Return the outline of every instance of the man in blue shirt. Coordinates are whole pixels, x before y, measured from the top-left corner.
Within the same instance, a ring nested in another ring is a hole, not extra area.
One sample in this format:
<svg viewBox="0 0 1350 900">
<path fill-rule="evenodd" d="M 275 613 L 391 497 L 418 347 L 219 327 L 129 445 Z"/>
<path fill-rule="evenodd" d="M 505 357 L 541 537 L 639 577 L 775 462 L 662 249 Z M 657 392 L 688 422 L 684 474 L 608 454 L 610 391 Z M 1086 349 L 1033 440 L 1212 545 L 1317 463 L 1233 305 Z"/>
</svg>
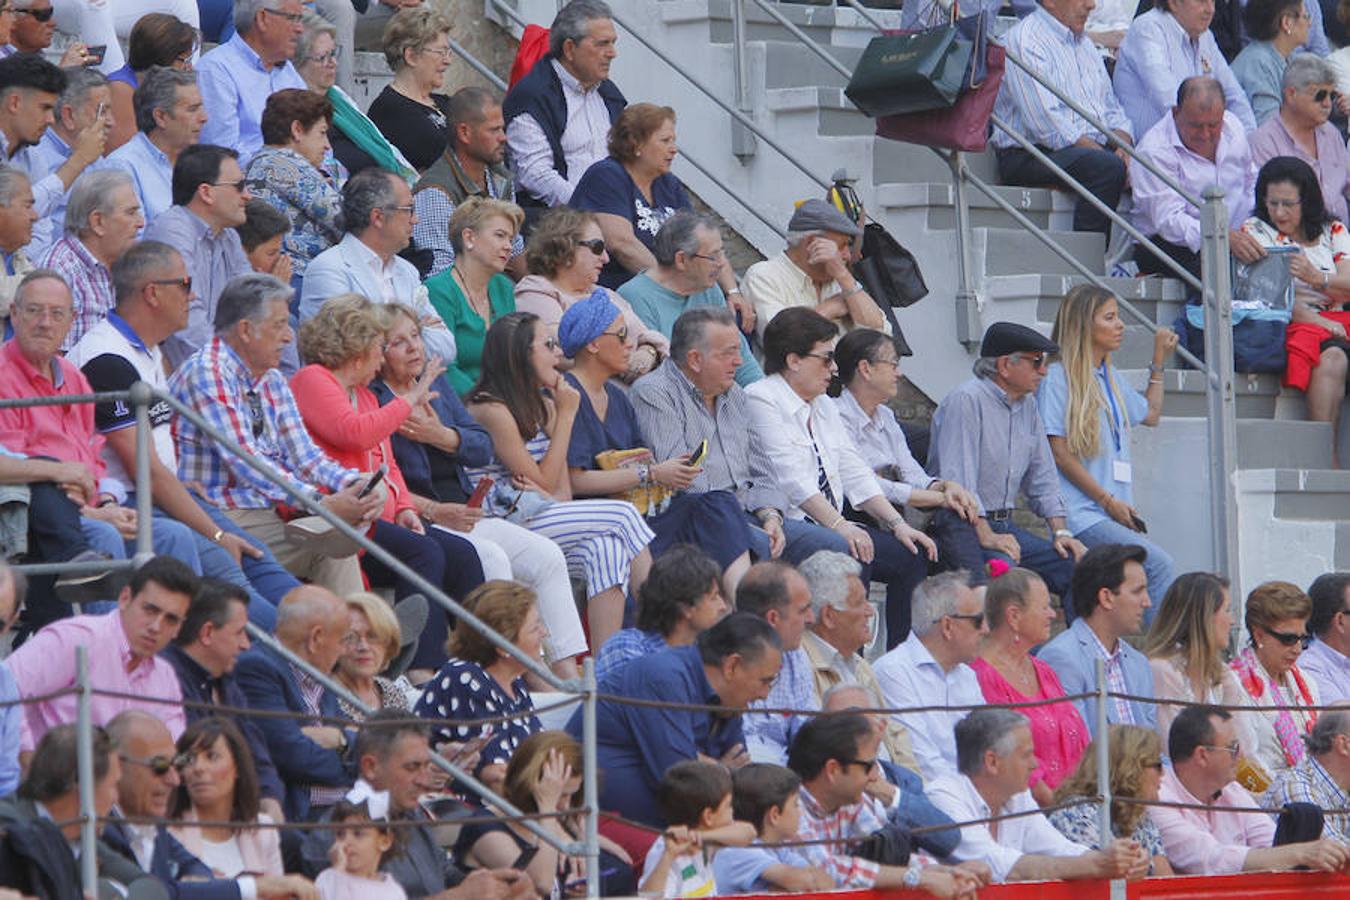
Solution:
<svg viewBox="0 0 1350 900">
<path fill-rule="evenodd" d="M 137 133 L 127 142 L 107 156 L 104 165 L 122 169 L 132 177 L 144 217 L 148 222 L 173 206 L 172 171 L 180 152 L 198 142 L 207 117 L 195 74 L 166 67 L 156 67 L 142 77 L 135 94 Z"/>
<path fill-rule="evenodd" d="M 761 617 L 738 611 L 701 634 L 694 645 L 667 649 L 635 661 L 600 682 L 601 692 L 639 700 L 726 707 L 729 712 L 650 707 L 605 700 L 598 702 L 597 719 L 598 767 L 605 775 L 600 801 L 602 809 L 615 811 L 626 818 L 654 826 L 664 825 L 654 794 L 666 770 L 675 763 L 706 756 L 735 768 L 749 761 L 744 749 L 741 716 L 735 711 L 767 696 L 781 665 L 781 642 L 775 630 Z M 566 728 L 577 740 L 582 738 L 581 710 L 577 710 Z"/>
</svg>

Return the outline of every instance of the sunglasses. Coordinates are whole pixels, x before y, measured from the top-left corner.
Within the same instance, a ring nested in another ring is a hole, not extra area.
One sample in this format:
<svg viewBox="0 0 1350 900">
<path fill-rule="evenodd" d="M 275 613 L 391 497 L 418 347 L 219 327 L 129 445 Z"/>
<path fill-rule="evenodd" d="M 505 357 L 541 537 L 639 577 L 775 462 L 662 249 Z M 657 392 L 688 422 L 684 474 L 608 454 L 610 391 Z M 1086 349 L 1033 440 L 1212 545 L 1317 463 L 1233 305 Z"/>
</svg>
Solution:
<svg viewBox="0 0 1350 900">
<path fill-rule="evenodd" d="M 1036 353 L 1019 353 L 1014 355 L 1023 360 L 1031 364 L 1033 367 L 1038 369 L 1046 364 L 1047 354 L 1043 352 Z"/>
<path fill-rule="evenodd" d="M 597 257 L 605 254 L 606 250 L 606 242 L 602 239 L 598 238 L 589 240 L 577 240 L 577 246 L 585 247 L 591 251 Z"/>
<path fill-rule="evenodd" d="M 248 402 L 252 433 L 255 440 L 261 438 L 266 426 L 261 398 L 256 391 L 251 390 L 246 392 Z"/>
<path fill-rule="evenodd" d="M 622 343 L 626 343 L 629 333 L 627 326 L 623 326 L 614 332 L 602 332 L 600 336 L 614 336 Z"/>
<path fill-rule="evenodd" d="M 985 619 L 985 613 L 977 613 L 975 614 L 948 614 L 948 618 L 968 621 L 977 629 L 983 626 Z"/>
<path fill-rule="evenodd" d="M 1329 99 L 1332 104 L 1336 103 L 1340 97 L 1337 91 L 1329 89 L 1319 89 L 1313 95 L 1314 101 L 1319 104 L 1325 102 Z"/>
<path fill-rule="evenodd" d="M 833 350 L 822 353 L 809 353 L 803 354 L 803 356 L 821 359 L 827 366 L 834 363 L 835 359 L 835 354 Z"/>
<path fill-rule="evenodd" d="M 149 282 L 152 284 L 181 287 L 186 292 L 191 292 L 192 286 L 192 277 L 188 275 L 180 279 L 154 279 Z"/>
<path fill-rule="evenodd" d="M 215 186 L 221 186 L 232 187 L 238 192 L 243 193 L 247 186 L 247 179 L 241 179 L 237 181 L 227 182 L 217 182 L 211 183 Z"/>
<path fill-rule="evenodd" d="M 1301 645 L 1302 649 L 1307 649 L 1313 639 L 1313 635 L 1306 633 L 1299 634 L 1295 633 L 1274 631 L 1263 627 L 1262 630 L 1275 639 L 1284 646 L 1291 647 L 1297 644 Z"/>
<path fill-rule="evenodd" d="M 12 9 L 15 14 L 23 14 L 31 16 L 35 21 L 44 23 L 53 18 L 55 8 L 49 7 L 42 9 Z"/>
<path fill-rule="evenodd" d="M 122 761 L 147 767 L 157 776 L 163 776 L 173 769 L 181 769 L 190 764 L 192 758 L 185 754 L 181 754 L 173 756 L 161 755 L 145 758 L 135 757 L 124 754 L 118 754 Z"/>
</svg>

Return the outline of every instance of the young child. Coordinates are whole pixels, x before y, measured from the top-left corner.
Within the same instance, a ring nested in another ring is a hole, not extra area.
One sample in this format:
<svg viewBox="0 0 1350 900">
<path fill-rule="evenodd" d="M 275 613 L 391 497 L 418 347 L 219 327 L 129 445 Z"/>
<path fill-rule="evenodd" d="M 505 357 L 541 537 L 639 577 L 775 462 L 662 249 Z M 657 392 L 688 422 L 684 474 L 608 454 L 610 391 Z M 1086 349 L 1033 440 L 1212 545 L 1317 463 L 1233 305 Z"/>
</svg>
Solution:
<svg viewBox="0 0 1350 900">
<path fill-rule="evenodd" d="M 734 819 L 754 824 L 758 837 L 754 845 L 744 848 L 728 847 L 716 855 L 713 866 L 717 889 L 720 894 L 757 893 L 772 891 L 800 892 L 830 890 L 835 887 L 832 878 L 822 870 L 814 867 L 793 847 L 759 846 L 797 840 L 800 815 L 800 779 L 791 769 L 771 764 L 749 764 L 732 775 Z"/>
<path fill-rule="evenodd" d="M 711 865 L 716 849 L 713 845 L 744 846 L 754 839 L 754 830 L 745 823 L 732 821 L 732 782 L 726 768 L 716 763 L 689 760 L 670 766 L 658 788 L 657 799 L 669 827 L 653 845 L 646 858 L 639 890 L 641 895 L 668 898 L 696 898 L 713 896 L 718 892 Z"/>
<path fill-rule="evenodd" d="M 355 803 L 345 798 L 336 803 L 332 820 L 338 826 L 330 855 L 331 867 L 321 872 L 315 884 L 321 900 L 408 900 L 403 887 L 387 873 L 379 871 L 380 866 L 394 851 L 399 842 L 396 830 L 389 826 L 387 816 L 388 794 L 381 792 Z"/>
</svg>

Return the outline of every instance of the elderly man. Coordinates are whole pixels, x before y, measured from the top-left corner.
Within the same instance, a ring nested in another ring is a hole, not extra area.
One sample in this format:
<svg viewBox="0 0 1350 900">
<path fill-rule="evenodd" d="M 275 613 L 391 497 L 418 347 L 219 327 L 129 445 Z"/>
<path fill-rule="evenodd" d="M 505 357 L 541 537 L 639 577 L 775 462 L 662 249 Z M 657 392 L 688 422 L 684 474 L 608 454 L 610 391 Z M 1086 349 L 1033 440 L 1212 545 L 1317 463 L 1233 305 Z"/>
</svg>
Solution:
<svg viewBox="0 0 1350 900">
<path fill-rule="evenodd" d="M 1313 604 L 1313 610 L 1307 624 L 1307 631 L 1316 637 L 1298 659 L 1299 668 L 1315 677 L 1321 702 L 1327 704 L 1340 703 L 1350 698 L 1350 589 L 1350 574 L 1339 572 L 1324 574 L 1315 579 L 1307 591 Z"/>
<path fill-rule="evenodd" d="M 343 223 L 346 233 L 340 242 L 317 255 L 306 269 L 299 306 L 299 317 L 302 322 L 313 316 L 327 299 L 339 293 L 357 293 L 379 303 L 399 303 L 412 309 L 420 318 L 427 351 L 448 363 L 457 357 L 453 333 L 433 308 L 415 266 L 397 254 L 408 246 L 417 219 L 411 194 L 404 179 L 378 168 L 369 168 L 350 178 L 342 190 Z"/>
<path fill-rule="evenodd" d="M 608 155 L 607 140 L 610 125 L 628 103 L 616 85 L 607 78 L 616 52 L 617 35 L 609 6 L 602 0 L 571 0 L 558 11 L 549 29 L 550 50 L 507 94 L 502 104 L 519 202 L 525 207 L 552 207 L 566 204 L 587 167 Z"/>
<path fill-rule="evenodd" d="M 120 171 L 96 171 L 85 174 L 73 187 L 65 210 L 64 233 L 48 250 L 40 265 L 61 275 L 71 290 L 74 306 L 74 318 L 61 349 L 68 351 L 89 331 L 103 321 L 116 302 L 110 267 L 134 242 L 145 221 L 130 177 Z"/>
<path fill-rule="evenodd" d="M 1274 784 L 1263 798 L 1271 808 L 1280 808 L 1290 803 L 1308 803 L 1325 811 L 1350 809 L 1350 710 L 1334 709 L 1321 713 L 1306 740 L 1309 752 L 1300 763 L 1279 773 Z M 1350 846 L 1350 816 L 1343 812 L 1326 814 L 1321 835 L 1339 842 L 1343 846 Z"/>
<path fill-rule="evenodd" d="M 188 326 L 169 338 L 164 347 L 170 370 L 176 370 L 186 358 L 209 342 L 220 296 L 229 280 L 253 271 L 235 228 L 245 223 L 247 202 L 252 199 L 234 150 L 208 144 L 198 144 L 182 150 L 174 164 L 172 180 L 172 206 L 149 222 L 144 232 L 144 239 L 161 241 L 176 249 L 183 258 L 194 289 Z"/>
<path fill-rule="evenodd" d="M 87 647 L 90 680 L 102 689 L 126 696 L 95 696 L 90 703 L 93 721 L 101 726 L 125 709 L 144 709 L 163 721 L 176 738 L 186 726 L 178 680 L 171 665 L 157 656 L 177 635 L 199 584 L 195 575 L 180 561 L 160 555 L 138 567 L 118 597 L 116 610 L 103 614 L 77 616 L 56 621 L 42 628 L 6 660 L 23 697 L 43 696 L 76 686 L 75 647 Z M 75 720 L 78 696 L 65 694 L 26 705 L 21 750 L 30 753 L 46 732 L 57 725 Z"/>
<path fill-rule="evenodd" d="M 980 504 L 974 530 L 956 511 L 940 507 L 933 516 L 932 530 L 948 564 L 973 571 L 983 570 L 985 559 L 997 557 L 1035 571 L 1066 604 L 1074 560 L 1086 551 L 1066 525 L 1067 507 L 1059 488 L 1059 477 L 1034 397 L 1046 370 L 1048 356 L 1059 351 L 1057 345 L 1034 330 L 1014 323 L 996 322 L 986 330 L 972 378 L 957 386 L 942 400 L 934 414 L 928 469 L 941 478 L 973 489 Z M 1014 524 L 1011 514 L 1023 495 L 1030 509 L 1045 519 L 1053 536 L 1048 541 Z"/>
<path fill-rule="evenodd" d="M 751 705 L 773 709 L 815 710 L 819 708 L 820 699 L 816 692 L 810 661 L 801 647 L 803 635 L 815 619 L 810 588 L 804 579 L 790 564 L 780 561 L 763 561 L 753 565 L 741 580 L 736 592 L 736 609 L 758 616 L 770 624 L 778 635 L 782 652 L 780 669 L 765 700 Z M 743 723 L 747 751 L 752 761 L 784 765 L 793 735 L 805 721 L 802 717 L 779 714 L 756 713 L 745 715 Z"/>
<path fill-rule="evenodd" d="M 284 808 L 289 821 L 304 820 L 338 801 L 353 780 L 348 749 L 352 734 L 331 725 L 294 719 L 269 717 L 256 719 L 286 790 Z M 293 590 L 279 606 L 276 636 L 281 645 L 325 675 L 332 673 L 348 630 L 345 604 L 338 596 L 318 586 L 306 585 Z M 309 673 L 266 648 L 255 648 L 240 656 L 236 668 L 238 683 L 254 709 L 301 713 L 318 718 L 340 716 L 337 698 Z"/>
<path fill-rule="evenodd" d="M 981 594 L 970 587 L 967 574 L 958 570 L 928 577 L 913 592 L 911 633 L 905 641 L 881 657 L 873 667 L 887 706 L 901 708 L 925 705 L 971 707 L 984 704 L 983 695 L 970 662 L 978 655 L 981 639 L 988 633 Z M 910 737 L 920 772 L 926 781 L 956 771 L 957 755 L 952 728 L 966 714 L 964 709 L 918 713 L 904 713 L 895 717 Z"/>
<path fill-rule="evenodd" d="M 995 105 L 995 112 L 1045 153 L 1095 197 L 1114 210 L 1118 204 L 1126 181 L 1128 156 L 1108 142 L 1109 136 L 1069 107 L 1019 66 L 1010 66 Z M 1065 90 L 1120 140 L 1132 145 L 1131 125 L 1115 94 L 1101 54 L 1085 30 L 1093 0 L 1043 0 L 1037 8 L 1013 26 L 1006 37 L 1007 46 L 1035 72 Z M 995 127 L 991 141 L 997 151 L 1000 178 L 1007 184 L 1038 186 L 1059 182 L 1057 176 L 1014 141 L 1012 136 Z M 1109 233 L 1110 220 L 1085 198 L 1078 197 L 1073 229 Z"/>
<path fill-rule="evenodd" d="M 290 61 L 303 28 L 301 21 L 304 10 L 301 0 L 236 0 L 234 14 L 237 33 L 227 41 L 202 56 L 197 66 L 198 79 L 209 120 L 203 129 L 201 139 L 205 143 L 234 148 L 244 164 L 262 145 L 260 119 L 268 97 L 274 92 L 285 89 L 306 89 L 306 83 Z"/>
<path fill-rule="evenodd" d="M 1039 809 L 1026 784 L 1036 762 L 1029 722 L 1021 713 L 1005 709 L 977 709 L 957 723 L 954 730 L 958 756 L 958 772 L 945 774 L 928 785 L 928 794 L 936 806 L 957 822 L 968 822 L 994 816 L 1032 812 Z M 1042 814 L 1036 813 L 999 822 L 995 831 L 988 823 L 961 827 L 961 840 L 951 857 L 961 861 L 979 861 L 990 865 L 994 882 L 1129 878 L 1144 877 L 1150 864 L 1146 851 L 1133 839 L 1117 838 L 1100 851 L 1067 840 Z"/>
<path fill-rule="evenodd" d="M 383 498 L 379 490 L 360 496 L 367 478 L 330 460 L 309 436 L 284 376 L 277 368 L 283 348 L 292 340 L 288 307 L 293 290 L 271 275 L 252 273 L 233 280 L 221 294 L 214 316 L 215 338 L 185 362 L 169 384 L 176 396 L 241 445 L 249 455 L 270 462 L 288 483 L 286 489 L 259 475 L 241 458 L 221 448 L 189 422 L 180 419 L 175 426 L 180 479 L 194 484 L 238 526 L 270 549 L 280 563 L 299 578 L 307 578 L 344 595 L 364 588 L 355 551 L 342 540 L 337 548 L 287 528 L 275 507 L 296 497 L 313 497 L 349 523 L 368 525 L 382 508 Z"/>
<path fill-rule="evenodd" d="M 1078 616 L 1068 628 L 1042 647 L 1037 656 L 1054 669 L 1067 695 L 1096 691 L 1095 660 L 1104 659 L 1106 676 L 1111 692 L 1143 697 L 1153 696 L 1152 670 L 1147 659 L 1124 638 L 1140 632 L 1150 602 L 1145 548 L 1135 545 L 1105 544 L 1092 548 L 1079 562 L 1073 574 L 1073 600 Z M 1156 729 L 1156 705 L 1115 698 L 1107 706 L 1107 721 L 1112 724 L 1132 724 Z M 1098 721 L 1096 698 L 1074 701 L 1095 737 Z"/>
<path fill-rule="evenodd" d="M 788 224 L 787 249 L 775 256 L 754 264 L 745 272 L 744 287 L 747 298 L 754 307 L 756 327 L 761 338 L 770 321 L 783 309 L 796 306 L 808 307 L 837 324 L 841 334 L 856 327 L 868 327 L 891 333 L 891 326 L 882 310 L 848 268 L 853 240 L 862 234 L 859 226 L 828 202 L 813 198 L 798 206 Z"/>
<path fill-rule="evenodd" d="M 1256 172 L 1246 134 L 1254 127 L 1223 107 L 1226 87 L 1213 77 L 1197 76 L 1181 81 L 1171 115 L 1164 115 L 1140 140 L 1137 151 L 1194 196 L 1201 196 L 1205 189 L 1216 184 L 1223 189 L 1229 215 L 1230 243 L 1233 255 L 1243 262 L 1251 262 L 1265 254 L 1257 240 L 1239 229 L 1252 210 Z M 1199 278 L 1201 237 L 1200 212 L 1142 165 L 1133 172 L 1134 224 L 1175 262 Z M 1135 248 L 1135 259 L 1141 273 L 1171 275 L 1173 271 L 1142 244 Z"/>
<path fill-rule="evenodd" d="M 1149 813 L 1160 830 L 1165 854 L 1178 875 L 1225 875 L 1248 871 L 1264 871 L 1307 867 L 1329 872 L 1342 871 L 1350 861 L 1350 848 L 1330 838 L 1272 847 L 1277 825 L 1268 814 L 1242 811 L 1261 804 L 1235 781 L 1239 751 L 1236 728 L 1231 713 L 1214 707 L 1193 706 L 1183 709 L 1172 722 L 1168 738 L 1168 752 L 1172 765 L 1164 770 L 1158 798 L 1163 802 L 1200 806 L 1206 809 L 1152 808 Z"/>
<path fill-rule="evenodd" d="M 9 317 L 15 293 L 20 282 L 34 267 L 31 259 L 23 248 L 30 242 L 33 227 L 38 218 L 30 181 L 24 171 L 17 166 L 0 163 L 0 263 L 4 264 L 0 276 L 0 328 Z"/>
<path fill-rule="evenodd" d="M 1281 83 L 1282 97 L 1278 112 L 1267 119 L 1249 138 L 1253 166 L 1258 169 L 1275 156 L 1294 157 L 1308 163 L 1317 175 L 1327 212 L 1336 220 L 1344 222 L 1350 218 L 1350 154 L 1336 127 L 1328 121 L 1335 103 L 1337 78 L 1335 70 L 1328 61 L 1309 54 L 1297 54 L 1290 59 Z"/>
<path fill-rule="evenodd" d="M 156 67 L 141 76 L 133 100 L 138 131 L 125 143 L 107 156 L 105 166 L 123 170 L 132 177 L 143 214 L 149 221 L 173 206 L 172 174 L 179 155 L 188 147 L 198 142 L 207 116 L 195 74 L 167 67 Z"/>
<path fill-rule="evenodd" d="M 692 210 L 680 210 L 663 223 L 655 238 L 652 249 L 657 265 L 639 274 L 618 288 L 618 292 L 648 326 L 670 338 L 676 319 L 692 307 L 729 307 L 741 315 L 741 326 L 748 331 L 755 327 L 754 308 L 744 298 L 727 263 L 719 227 L 714 217 Z M 736 372 L 737 385 L 745 387 L 763 378 L 763 372 L 751 351 L 747 340 L 742 336 L 740 350 L 742 361 Z M 730 288 L 725 294 L 720 284 L 730 277 Z"/>
</svg>

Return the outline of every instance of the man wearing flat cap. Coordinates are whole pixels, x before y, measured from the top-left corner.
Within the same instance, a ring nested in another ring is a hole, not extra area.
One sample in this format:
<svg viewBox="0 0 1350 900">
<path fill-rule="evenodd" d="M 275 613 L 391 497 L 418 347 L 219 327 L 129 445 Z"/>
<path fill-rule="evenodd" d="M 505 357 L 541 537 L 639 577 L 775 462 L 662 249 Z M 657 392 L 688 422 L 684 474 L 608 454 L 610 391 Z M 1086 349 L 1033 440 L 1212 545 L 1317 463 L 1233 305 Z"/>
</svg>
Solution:
<svg viewBox="0 0 1350 900">
<path fill-rule="evenodd" d="M 795 306 L 807 306 L 837 324 L 841 334 L 858 327 L 873 328 L 890 334 L 892 329 L 882 310 L 849 271 L 850 244 L 863 233 L 859 227 L 832 204 L 820 199 L 809 199 L 797 208 L 788 225 L 787 249 L 776 256 L 753 265 L 747 270 L 743 283 L 744 293 L 754 306 L 757 328 L 761 337 L 769 322 L 783 309 Z"/>
<path fill-rule="evenodd" d="M 934 412 L 929 463 L 937 477 L 973 488 L 981 507 L 974 527 L 946 509 L 934 515 L 932 527 L 947 564 L 979 571 L 986 560 L 997 557 L 1037 572 L 1068 610 L 1070 584 L 1074 563 L 1087 550 L 1066 527 L 1067 507 L 1061 495 L 1058 474 L 1034 396 L 1056 344 L 1032 328 L 1001 321 L 990 326 L 984 336 L 973 377 L 952 390 Z M 1046 519 L 1051 533 L 1050 541 L 1014 525 L 1011 515 L 1022 494 L 1031 510 Z"/>
</svg>

